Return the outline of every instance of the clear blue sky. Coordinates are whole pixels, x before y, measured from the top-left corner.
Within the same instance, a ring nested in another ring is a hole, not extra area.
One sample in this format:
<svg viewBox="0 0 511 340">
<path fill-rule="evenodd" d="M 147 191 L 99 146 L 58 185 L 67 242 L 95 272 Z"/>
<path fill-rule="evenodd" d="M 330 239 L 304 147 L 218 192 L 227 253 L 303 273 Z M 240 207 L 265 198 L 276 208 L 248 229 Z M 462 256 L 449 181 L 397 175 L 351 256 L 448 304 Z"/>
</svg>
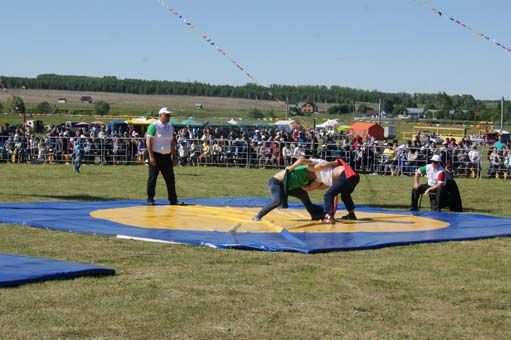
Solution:
<svg viewBox="0 0 511 340">
<path fill-rule="evenodd" d="M 319 0 L 315 1 L 267 0 L 250 1 L 220 0 L 178 0 L 168 2 L 197 26 L 200 32 L 208 34 L 249 72 L 255 75 L 262 84 L 317 85 L 337 85 L 370 90 L 436 93 L 442 91 L 452 94 L 471 94 L 480 99 L 495 99 L 503 96 L 508 97 L 511 60 L 511 54 L 409 0 Z M 2 20 L 2 46 L 0 56 L 0 74 L 11 76 L 34 76 L 44 73 L 99 76 L 110 75 L 126 78 L 207 82 L 213 84 L 244 84 L 251 81 L 213 48 L 208 45 L 180 21 L 161 7 L 157 0 L 28 0 L 22 1 L 0 0 L 0 12 Z M 431 0 L 431 4 L 511 48 L 511 0 L 482 1 L 470 0 Z"/>
</svg>

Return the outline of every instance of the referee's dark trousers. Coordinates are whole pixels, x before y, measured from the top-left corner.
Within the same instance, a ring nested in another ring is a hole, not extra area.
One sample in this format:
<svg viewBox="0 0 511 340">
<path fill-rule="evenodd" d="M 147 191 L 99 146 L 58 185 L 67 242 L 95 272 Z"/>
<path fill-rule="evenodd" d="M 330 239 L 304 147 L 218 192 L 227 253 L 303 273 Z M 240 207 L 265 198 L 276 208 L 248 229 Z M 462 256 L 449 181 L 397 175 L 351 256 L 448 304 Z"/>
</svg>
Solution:
<svg viewBox="0 0 511 340">
<path fill-rule="evenodd" d="M 156 163 L 155 167 L 149 163 L 149 174 L 147 184 L 147 196 L 148 200 L 153 200 L 155 196 L 155 191 L 158 174 L 161 172 L 163 176 L 166 183 L 167 191 L 168 195 L 168 199 L 170 203 L 177 203 L 177 198 L 175 186 L 175 178 L 174 174 L 172 161 L 171 154 L 164 154 L 153 152 Z"/>
</svg>

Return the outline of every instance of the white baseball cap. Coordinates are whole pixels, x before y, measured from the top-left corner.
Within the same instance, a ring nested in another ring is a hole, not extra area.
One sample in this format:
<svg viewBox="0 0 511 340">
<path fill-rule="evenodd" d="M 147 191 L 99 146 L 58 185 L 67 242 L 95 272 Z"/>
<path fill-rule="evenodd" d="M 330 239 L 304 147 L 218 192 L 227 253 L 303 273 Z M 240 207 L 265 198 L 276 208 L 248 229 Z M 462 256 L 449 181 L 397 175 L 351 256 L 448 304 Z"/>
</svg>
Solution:
<svg viewBox="0 0 511 340">
<path fill-rule="evenodd" d="M 432 156 L 431 161 L 434 162 L 441 162 L 441 157 L 438 155 L 436 154 Z"/>
<path fill-rule="evenodd" d="M 172 114 L 172 112 L 166 107 L 162 107 L 159 111 L 160 116 L 162 114 Z"/>
</svg>

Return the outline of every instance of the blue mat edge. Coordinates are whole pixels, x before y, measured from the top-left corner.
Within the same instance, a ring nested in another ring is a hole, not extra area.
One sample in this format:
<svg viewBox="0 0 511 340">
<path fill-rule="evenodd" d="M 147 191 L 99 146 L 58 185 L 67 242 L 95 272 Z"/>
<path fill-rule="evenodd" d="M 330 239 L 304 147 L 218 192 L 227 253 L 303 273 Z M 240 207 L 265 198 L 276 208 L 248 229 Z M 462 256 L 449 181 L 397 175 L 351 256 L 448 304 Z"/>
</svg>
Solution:
<svg viewBox="0 0 511 340">
<path fill-rule="evenodd" d="M 212 244 L 200 241 L 196 242 L 176 242 L 188 244 L 213 247 L 219 249 L 253 250 L 279 252 L 292 252 L 308 254 L 325 253 L 336 251 L 347 251 L 377 249 L 388 247 L 411 245 L 424 243 L 436 243 L 479 240 L 486 239 L 504 237 L 511 237 L 511 233 L 503 233 L 505 234 L 486 236 L 488 235 L 461 237 L 453 240 L 451 239 L 429 240 L 389 242 L 384 244 L 367 245 L 363 247 L 345 247 L 339 248 L 335 247 L 319 249 L 309 249 L 281 246 L 277 248 L 264 246 L 259 244 L 224 244 L 220 243 Z M 104 201 L 62 201 L 40 202 L 24 202 L 10 203 L 14 205 L 27 205 L 41 203 L 70 204 L 75 203 L 84 203 L 95 204 L 104 203 L 141 204 L 145 202 L 140 200 L 108 200 Z M 192 204 L 205 204 L 216 205 L 213 201 L 217 199 L 222 199 L 227 201 L 252 200 L 264 200 L 267 198 L 255 197 L 218 197 L 214 198 L 206 198 L 184 199 Z M 377 207 L 363 206 L 356 207 L 361 211 L 369 211 L 396 212 L 419 216 L 428 216 L 432 213 L 428 211 L 414 213 Z M 93 235 L 109 237 L 114 237 L 118 234 L 108 233 L 94 233 L 69 230 L 69 232 L 85 235 Z M 53 228 L 39 223 L 23 224 L 24 225 L 54 231 L 65 231 L 60 228 Z M 509 220 L 509 218 L 497 216 L 478 214 L 471 214 L 463 213 L 463 215 L 469 215 L 475 217 L 483 217 L 496 219 Z M 291 203 L 289 208 L 303 208 L 297 203 Z M 245 203 L 241 205 L 235 204 L 231 206 L 260 206 L 259 204 L 251 205 Z M 446 216 L 451 215 L 458 215 L 461 213 L 441 212 Z M 4 223 L 21 224 L 14 221 L 0 222 Z M 342 210 L 342 205 L 339 206 Z"/>
</svg>

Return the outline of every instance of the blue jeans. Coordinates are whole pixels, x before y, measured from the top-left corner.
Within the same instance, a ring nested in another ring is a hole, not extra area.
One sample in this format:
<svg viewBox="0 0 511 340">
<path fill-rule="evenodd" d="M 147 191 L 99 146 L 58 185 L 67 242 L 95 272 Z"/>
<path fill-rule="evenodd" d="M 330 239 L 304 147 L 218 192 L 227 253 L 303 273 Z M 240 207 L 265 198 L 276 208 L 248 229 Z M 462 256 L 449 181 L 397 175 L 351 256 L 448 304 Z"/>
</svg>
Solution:
<svg viewBox="0 0 511 340">
<path fill-rule="evenodd" d="M 262 208 L 256 216 L 261 218 L 267 214 L 271 211 L 283 204 L 285 200 L 284 187 L 282 182 L 272 177 L 268 183 L 268 190 L 271 196 L 272 201 Z M 304 205 L 306 209 L 311 216 L 312 219 L 318 219 L 322 217 L 322 208 L 319 206 L 312 203 L 307 192 L 300 188 L 288 191 L 288 195 L 298 198 Z"/>
<path fill-rule="evenodd" d="M 81 161 L 81 156 L 75 156 L 74 160 L 73 158 L 73 163 L 74 169 L 76 172 L 80 172 L 79 169 L 80 171 Z"/>
</svg>

